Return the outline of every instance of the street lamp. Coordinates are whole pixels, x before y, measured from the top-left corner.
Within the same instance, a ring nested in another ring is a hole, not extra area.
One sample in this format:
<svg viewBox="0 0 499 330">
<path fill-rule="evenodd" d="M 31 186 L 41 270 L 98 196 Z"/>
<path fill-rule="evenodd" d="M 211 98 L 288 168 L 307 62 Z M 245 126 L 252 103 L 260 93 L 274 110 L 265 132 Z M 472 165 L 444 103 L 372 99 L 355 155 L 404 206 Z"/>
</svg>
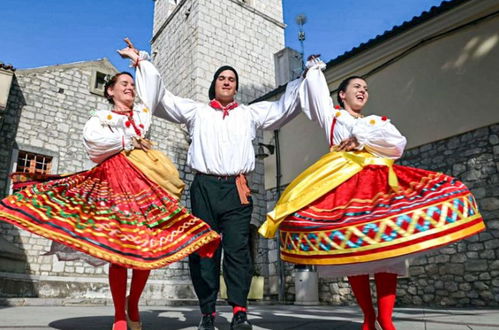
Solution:
<svg viewBox="0 0 499 330">
<path fill-rule="evenodd" d="M 258 150 L 256 155 L 256 158 L 261 159 L 261 160 L 273 154 L 274 154 L 275 146 L 271 144 L 258 143 Z M 266 153 L 266 149 L 269 153 L 269 154 Z"/>
</svg>

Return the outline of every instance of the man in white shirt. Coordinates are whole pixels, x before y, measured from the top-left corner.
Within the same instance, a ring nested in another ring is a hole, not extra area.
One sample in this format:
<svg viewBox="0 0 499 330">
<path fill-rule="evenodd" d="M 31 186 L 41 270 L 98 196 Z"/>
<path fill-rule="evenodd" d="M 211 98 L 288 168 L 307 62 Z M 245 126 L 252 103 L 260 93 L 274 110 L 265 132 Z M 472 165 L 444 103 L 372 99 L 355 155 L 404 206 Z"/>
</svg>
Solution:
<svg viewBox="0 0 499 330">
<path fill-rule="evenodd" d="M 228 66 L 221 67 L 216 72 L 209 90 L 210 103 L 202 103 L 174 96 L 164 86 L 161 78 L 154 65 L 147 60 L 147 54 L 143 52 L 137 53 L 129 48 L 119 51 L 122 56 L 130 58 L 136 67 L 136 79 L 138 94 L 156 115 L 173 122 L 186 124 L 192 141 L 188 151 L 188 164 L 196 173 L 195 178 L 190 188 L 192 213 L 206 222 L 215 230 L 222 235 L 222 243 L 214 258 L 200 258 L 196 253 L 189 257 L 190 272 L 203 316 L 199 325 L 199 330 L 214 330 L 215 307 L 219 288 L 221 253 L 224 249 L 223 274 L 227 287 L 228 303 L 233 306 L 234 315 L 231 324 L 231 330 L 248 330 L 253 328 L 247 319 L 247 297 L 253 273 L 253 268 L 249 248 L 250 223 L 253 206 L 244 175 L 254 170 L 255 156 L 252 141 L 256 136 L 256 129 L 277 129 L 296 116 L 300 111 L 298 94 L 301 78 L 289 83 L 285 93 L 278 102 L 260 102 L 249 105 L 239 105 L 234 99 L 239 86 L 239 78 L 235 69 Z"/>
</svg>

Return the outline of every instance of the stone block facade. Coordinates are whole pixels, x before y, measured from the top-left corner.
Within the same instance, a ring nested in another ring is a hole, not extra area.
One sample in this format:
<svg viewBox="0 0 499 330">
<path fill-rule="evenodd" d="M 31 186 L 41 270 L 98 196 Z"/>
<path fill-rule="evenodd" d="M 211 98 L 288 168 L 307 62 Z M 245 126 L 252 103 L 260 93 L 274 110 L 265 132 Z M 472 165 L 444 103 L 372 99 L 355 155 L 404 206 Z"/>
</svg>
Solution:
<svg viewBox="0 0 499 330">
<path fill-rule="evenodd" d="M 240 78 L 238 102 L 249 102 L 274 88 L 274 53 L 283 48 L 284 42 L 281 0 L 253 0 L 249 1 L 231 0 L 216 1 L 212 0 L 156 0 L 151 54 L 168 88 L 176 95 L 208 103 L 207 93 L 214 72 L 220 65 L 229 64 L 237 68 Z M 0 193 L 3 198 L 8 192 L 8 174 L 17 155 L 15 150 L 23 150 L 53 157 L 52 173 L 76 172 L 89 167 L 81 139 L 82 129 L 92 110 L 110 107 L 102 96 L 90 93 L 89 85 L 96 67 L 107 72 L 117 71 L 105 60 L 17 71 L 10 94 L 8 108 L 0 113 Z M 0 222 L 3 235 L 0 241 L 0 277 L 3 283 L 0 287 L 0 297 L 32 297 L 108 299 L 107 282 L 107 266 L 96 268 L 82 262 L 59 262 L 55 257 L 42 255 L 50 249 L 50 241 Z M 194 175 L 185 163 L 189 139 L 186 127 L 155 118 L 149 137 L 158 144 L 157 148 L 165 152 L 177 166 L 187 185 L 181 201 L 189 207 L 189 187 Z M 151 290 L 146 290 L 144 299 L 194 299 L 186 260 L 152 272 L 150 282 Z M 262 161 L 258 161 L 255 170 L 249 177 L 255 207 L 253 219 L 253 243 L 260 242 L 256 237 L 256 225 L 263 221 L 266 209 L 263 181 L 264 169 Z M 264 257 L 259 244 L 253 244 L 253 253 L 261 265 Z M 1 259 L 11 250 L 23 251 L 14 258 Z M 67 282 L 71 290 L 63 288 Z M 261 132 L 255 142 L 261 140 Z"/>
<path fill-rule="evenodd" d="M 232 65 L 239 73 L 239 90 L 236 97 L 239 103 L 247 103 L 261 96 L 275 87 L 274 54 L 284 47 L 284 29 L 281 0 L 252 0 L 248 1 L 234 0 L 202 0 L 198 1 L 188 0 L 156 0 L 155 5 L 155 12 L 151 52 L 154 62 L 161 74 L 167 88 L 175 95 L 203 102 L 208 102 L 208 90 L 215 71 L 222 65 Z M 257 264 L 256 273 L 262 273 L 267 259 L 265 254 L 267 243 L 257 239 L 256 228 L 263 221 L 266 211 L 265 191 L 263 184 L 264 167 L 263 161 L 257 160 L 255 170 L 248 177 L 253 194 L 254 208 L 252 223 L 253 254 Z M 186 203 L 190 205 L 188 190 L 193 175 L 189 168 L 181 167 L 187 184 Z M 188 146 L 187 140 L 180 144 L 177 139 L 175 147 L 179 152 L 179 157 L 185 157 Z M 186 134 L 184 126 L 171 124 L 170 134 Z M 261 131 L 255 140 L 255 145 L 262 140 Z"/>
<path fill-rule="evenodd" d="M 109 104 L 101 95 L 92 93 L 90 88 L 95 71 L 111 74 L 118 72 L 106 59 L 102 60 L 16 71 L 10 93 L 6 109 L 0 113 L 0 197 L 4 197 L 9 191 L 8 174 L 15 169 L 15 164 L 19 150 L 40 154 L 53 157 L 51 173 L 69 173 L 83 170 L 91 167 L 82 142 L 82 130 L 92 111 L 111 108 Z M 83 262 L 70 261 L 62 262 L 54 256 L 45 256 L 44 253 L 50 250 L 51 241 L 25 231 L 6 223 L 0 222 L 0 283 L 0 297 L 33 297 L 109 299 L 107 280 L 107 266 L 95 267 Z M 157 291 L 149 290 L 144 299 L 176 299 L 180 296 L 186 299 L 194 298 L 194 294 L 188 284 L 189 280 L 187 263 L 179 262 L 153 272 L 151 276 L 151 287 Z M 157 142 L 157 147 L 166 153 L 181 170 L 181 174 L 185 176 L 186 157 L 185 148 L 179 147 L 186 144 L 186 135 L 174 125 L 156 117 L 150 133 L 151 139 Z"/>
<path fill-rule="evenodd" d="M 0 146 L 0 194 L 3 198 L 9 191 L 8 174 L 15 169 L 18 151 L 30 152 L 52 157 L 51 173 L 64 173 L 80 171 L 88 167 L 87 157 L 82 144 L 82 129 L 92 110 L 109 108 L 107 102 L 102 96 L 91 93 L 90 88 L 93 72 L 98 70 L 112 75 L 116 70 L 106 59 L 97 61 L 17 71 L 11 89 L 7 106 L 1 117 Z M 54 257 L 42 255 L 50 249 L 51 242 L 44 238 L 34 235 L 2 222 L 0 228 L 2 235 L 0 251 L 19 251 L 17 257 L 11 259 L 4 252 L 0 258 L 0 276 L 3 284 L 0 290 L 1 296 L 37 296 L 38 292 L 34 291 L 34 282 L 30 280 L 33 276 L 104 276 L 106 270 L 102 267 L 95 268 L 78 262 L 58 262 Z"/>
<path fill-rule="evenodd" d="M 282 17 L 282 5 L 280 0 L 267 1 L 263 0 L 244 1 L 236 0 L 203 0 L 199 1 L 187 0 L 173 2 L 164 0 L 157 0 L 155 8 L 155 18 L 152 51 L 154 61 L 163 77 L 167 88 L 176 95 L 204 102 L 208 101 L 207 93 L 214 73 L 219 66 L 231 65 L 238 71 L 240 80 L 237 98 L 239 102 L 246 103 L 253 100 L 274 88 L 274 65 L 273 54 L 284 48 L 284 39 Z"/>
</svg>

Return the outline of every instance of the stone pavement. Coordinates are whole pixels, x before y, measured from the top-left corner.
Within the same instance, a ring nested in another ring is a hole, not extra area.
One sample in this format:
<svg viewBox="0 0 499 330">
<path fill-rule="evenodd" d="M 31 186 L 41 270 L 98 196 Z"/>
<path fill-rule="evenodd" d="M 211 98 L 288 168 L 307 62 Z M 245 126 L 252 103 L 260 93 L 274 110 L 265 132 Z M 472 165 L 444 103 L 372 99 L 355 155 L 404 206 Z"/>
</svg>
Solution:
<svg viewBox="0 0 499 330">
<path fill-rule="evenodd" d="M 68 306 L 34 306 L 0 306 L 0 329 L 26 329 L 97 330 L 111 330 L 113 306 L 78 305 Z M 307 329 L 320 330 L 355 330 L 360 329 L 361 322 L 360 311 L 355 307 L 276 305 L 255 305 L 250 307 L 249 317 L 254 326 L 254 330 L 303 330 Z M 396 325 L 398 330 L 439 330 L 443 329 L 454 330 L 484 330 L 499 329 L 499 309 L 488 309 L 466 308 L 468 309 L 396 308 L 394 316 Z M 199 313 L 196 306 L 143 306 L 141 310 L 144 330 L 195 330 L 199 319 Z M 229 306 L 218 306 L 219 314 L 216 320 L 217 330 L 230 330 L 231 313 Z"/>
</svg>

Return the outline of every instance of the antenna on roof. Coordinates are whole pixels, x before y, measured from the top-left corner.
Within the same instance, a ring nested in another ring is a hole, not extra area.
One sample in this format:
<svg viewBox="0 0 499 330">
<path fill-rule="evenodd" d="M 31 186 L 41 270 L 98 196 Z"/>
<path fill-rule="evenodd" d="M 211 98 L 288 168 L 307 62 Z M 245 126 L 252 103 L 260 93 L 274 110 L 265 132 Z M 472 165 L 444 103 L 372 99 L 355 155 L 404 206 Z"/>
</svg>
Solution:
<svg viewBox="0 0 499 330">
<path fill-rule="evenodd" d="M 304 62 L 305 64 L 304 55 L 304 49 L 305 33 L 303 29 L 303 25 L 307 22 L 307 18 L 305 14 L 300 14 L 296 16 L 295 20 L 299 27 L 298 38 L 299 41 L 301 46 L 302 68 L 303 70 L 304 68 Z"/>
</svg>

